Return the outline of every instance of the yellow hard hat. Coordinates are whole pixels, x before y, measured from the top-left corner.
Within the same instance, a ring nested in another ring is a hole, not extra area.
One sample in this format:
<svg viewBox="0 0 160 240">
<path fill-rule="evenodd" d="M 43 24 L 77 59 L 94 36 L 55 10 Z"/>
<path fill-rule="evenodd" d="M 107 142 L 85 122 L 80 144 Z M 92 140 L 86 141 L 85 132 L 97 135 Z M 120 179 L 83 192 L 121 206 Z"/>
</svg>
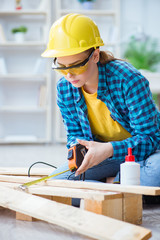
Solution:
<svg viewBox="0 0 160 240">
<path fill-rule="evenodd" d="M 49 41 L 47 47 L 47 49 L 42 53 L 42 57 L 59 57 L 72 55 L 80 53 L 86 50 L 94 47 L 95 48 L 99 46 L 103 46 L 104 44 L 102 39 L 101 39 L 99 31 L 97 26 L 94 22 L 93 20 L 86 16 L 80 14 L 72 13 L 66 15 L 62 17 L 53 24 L 50 30 L 49 37 Z"/>
</svg>

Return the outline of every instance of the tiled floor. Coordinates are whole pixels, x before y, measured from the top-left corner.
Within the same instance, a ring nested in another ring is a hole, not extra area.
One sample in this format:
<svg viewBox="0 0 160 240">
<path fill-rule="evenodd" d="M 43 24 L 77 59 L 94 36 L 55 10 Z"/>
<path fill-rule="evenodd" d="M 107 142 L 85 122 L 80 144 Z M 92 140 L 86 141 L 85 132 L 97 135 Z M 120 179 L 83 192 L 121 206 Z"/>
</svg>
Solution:
<svg viewBox="0 0 160 240">
<path fill-rule="evenodd" d="M 0 209 L 0 240 L 26 240 L 30 239 L 39 240 L 43 239 L 48 240 L 52 239 L 58 240 L 63 239 L 67 240 L 71 239 L 78 240 L 85 239 L 89 239 L 84 237 L 77 234 L 73 234 L 58 227 L 54 225 L 45 223 L 40 221 L 31 223 L 30 222 L 16 221 L 15 219 L 14 212 L 9 211 L 5 209 Z M 28 167 L 32 164 L 37 161 L 43 161 L 54 165 L 59 166 L 66 160 L 67 152 L 65 145 L 58 144 L 56 145 L 20 145 L 0 146 L 0 167 Z M 145 205 L 143 213 L 143 222 L 142 226 L 152 230 L 152 236 L 151 240 L 160 240 L 160 205 L 155 205 L 153 206 L 149 205 Z M 37 167 L 41 167 L 43 165 L 37 165 Z M 52 173 L 52 167 L 51 170 Z"/>
</svg>

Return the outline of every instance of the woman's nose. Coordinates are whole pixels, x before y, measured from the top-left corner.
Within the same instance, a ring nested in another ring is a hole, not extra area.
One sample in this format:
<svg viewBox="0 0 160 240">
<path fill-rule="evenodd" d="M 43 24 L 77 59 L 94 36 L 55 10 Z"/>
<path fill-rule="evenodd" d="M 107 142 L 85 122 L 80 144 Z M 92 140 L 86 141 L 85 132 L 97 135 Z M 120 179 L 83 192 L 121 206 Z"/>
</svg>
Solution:
<svg viewBox="0 0 160 240">
<path fill-rule="evenodd" d="M 71 78 L 73 75 L 73 73 L 72 75 L 69 71 L 67 74 L 67 78 Z"/>
</svg>

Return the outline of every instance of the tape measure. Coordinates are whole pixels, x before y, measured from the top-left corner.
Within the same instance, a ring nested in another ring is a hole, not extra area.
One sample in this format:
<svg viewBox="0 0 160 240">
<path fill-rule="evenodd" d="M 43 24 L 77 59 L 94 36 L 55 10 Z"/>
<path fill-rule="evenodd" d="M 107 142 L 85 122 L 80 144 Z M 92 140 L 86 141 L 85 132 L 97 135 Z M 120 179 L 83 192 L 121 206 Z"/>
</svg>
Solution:
<svg viewBox="0 0 160 240">
<path fill-rule="evenodd" d="M 66 170 L 59 173 L 54 174 L 49 176 L 43 177 L 43 178 L 32 181 L 19 186 L 20 189 L 25 190 L 29 187 L 33 185 L 41 182 L 52 178 L 62 174 L 69 171 L 73 172 L 77 170 L 80 166 L 81 165 L 85 155 L 86 154 L 88 150 L 84 146 L 80 144 L 76 144 L 68 150 L 68 158 L 69 162 L 68 163 L 69 169 Z M 85 173 L 83 173 L 83 182 L 85 178 Z M 82 175 L 82 173 L 80 176 L 80 180 Z"/>
<path fill-rule="evenodd" d="M 68 165 L 71 172 L 73 172 L 77 170 L 80 166 L 81 165 L 85 155 L 87 152 L 88 151 L 85 146 L 84 146 L 80 144 L 77 144 L 73 146 L 68 150 Z"/>
<path fill-rule="evenodd" d="M 25 190 L 29 187 L 33 185 L 41 182 L 49 179 L 55 177 L 71 170 L 69 169 L 66 170 L 59 173 L 55 174 L 45 177 L 44 177 L 40 179 L 34 180 L 32 181 L 19 186 L 20 189 Z"/>
</svg>

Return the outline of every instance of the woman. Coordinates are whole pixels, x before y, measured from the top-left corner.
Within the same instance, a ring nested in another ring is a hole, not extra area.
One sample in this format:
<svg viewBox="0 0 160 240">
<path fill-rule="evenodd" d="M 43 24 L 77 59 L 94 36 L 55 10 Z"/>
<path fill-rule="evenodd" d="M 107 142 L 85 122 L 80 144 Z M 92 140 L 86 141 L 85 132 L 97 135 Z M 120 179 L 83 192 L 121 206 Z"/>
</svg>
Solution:
<svg viewBox="0 0 160 240">
<path fill-rule="evenodd" d="M 67 134 L 67 146 L 68 148 L 77 143 L 85 146 L 88 150 L 84 158 L 83 162 L 74 175 L 69 172 L 57 177 L 62 179 L 77 179 L 77 176 L 85 172 L 85 178 L 88 180 L 94 180 L 101 181 L 105 179 L 109 182 L 113 182 L 115 176 L 119 173 L 120 165 L 124 161 L 128 148 L 131 147 L 137 162 L 141 163 L 141 185 L 160 186 L 160 152 L 158 152 L 160 141 L 160 133 L 159 129 L 160 117 L 159 113 L 152 99 L 148 81 L 130 64 L 124 61 L 116 59 L 110 54 L 99 50 L 104 45 L 99 33 L 97 25 L 88 17 L 78 14 L 69 14 L 56 21 L 51 28 L 47 50 L 41 55 L 44 57 L 54 57 L 52 68 L 63 75 L 57 85 L 57 103 L 60 109 L 63 119 Z M 60 172 L 68 168 L 68 161 L 61 167 L 54 172 Z"/>
</svg>

